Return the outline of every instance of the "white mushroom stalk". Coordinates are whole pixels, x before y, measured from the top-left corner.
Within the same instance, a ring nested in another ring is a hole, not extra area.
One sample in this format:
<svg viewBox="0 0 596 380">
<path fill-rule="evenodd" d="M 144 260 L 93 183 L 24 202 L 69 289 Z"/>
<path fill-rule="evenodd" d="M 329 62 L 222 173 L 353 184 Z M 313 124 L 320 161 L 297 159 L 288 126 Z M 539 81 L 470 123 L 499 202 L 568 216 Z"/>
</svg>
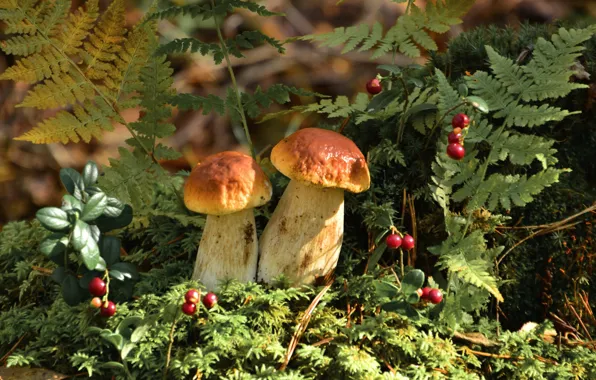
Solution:
<svg viewBox="0 0 596 380">
<path fill-rule="evenodd" d="M 307 128 L 297 132 L 282 141 L 273 148 L 271 155 L 271 161 L 276 168 L 292 179 L 281 198 L 259 241 L 260 251 L 257 280 L 268 282 L 282 273 L 289 278 L 294 286 L 313 283 L 318 277 L 328 277 L 332 275 L 337 265 L 343 240 L 344 222 L 344 190 L 361 193 L 370 187 L 370 175 L 363 155 L 352 141 L 340 134 L 332 131 L 313 128 Z"/>
<path fill-rule="evenodd" d="M 184 189 L 184 200 L 187 208 L 196 212 L 207 214 L 207 219 L 197 254 L 192 279 L 200 281 L 206 286 L 207 290 L 216 290 L 220 281 L 227 279 L 236 279 L 243 282 L 255 281 L 258 261 L 258 246 L 253 208 L 261 206 L 270 200 L 272 188 L 270 182 L 259 166 L 250 156 L 237 152 L 223 152 L 208 157 L 193 169 Z"/>
</svg>

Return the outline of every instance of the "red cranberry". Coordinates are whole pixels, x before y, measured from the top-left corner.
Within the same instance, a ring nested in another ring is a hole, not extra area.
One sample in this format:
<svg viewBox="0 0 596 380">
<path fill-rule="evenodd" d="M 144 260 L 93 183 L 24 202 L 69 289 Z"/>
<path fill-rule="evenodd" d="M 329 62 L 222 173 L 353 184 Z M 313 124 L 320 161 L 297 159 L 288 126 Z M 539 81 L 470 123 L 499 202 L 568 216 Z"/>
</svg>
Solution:
<svg viewBox="0 0 596 380">
<path fill-rule="evenodd" d="M 195 313 L 196 309 L 196 304 L 194 303 L 187 302 L 182 305 L 182 312 L 187 315 L 192 315 Z"/>
<path fill-rule="evenodd" d="M 460 144 L 462 136 L 461 133 L 459 133 L 451 132 L 448 136 L 448 142 L 451 144 L 455 143 Z"/>
<path fill-rule="evenodd" d="M 374 95 L 380 93 L 382 90 L 382 86 L 378 78 L 374 78 L 372 79 L 366 83 L 366 88 L 369 93 Z"/>
<path fill-rule="evenodd" d="M 401 246 L 404 250 L 408 250 L 412 249 L 415 245 L 415 241 L 413 237 L 411 235 L 407 234 L 403 237 Z"/>
<path fill-rule="evenodd" d="M 105 295 L 107 290 L 107 288 L 106 284 L 101 278 L 97 277 L 94 277 L 90 282 L 88 288 L 90 293 L 94 296 L 100 297 Z"/>
<path fill-rule="evenodd" d="M 428 298 L 432 304 L 437 304 L 443 301 L 443 295 L 441 291 L 438 289 L 432 289 L 429 293 Z"/>
<path fill-rule="evenodd" d="M 188 303 L 195 304 L 199 302 L 199 292 L 195 289 L 191 289 L 187 291 L 185 295 L 185 301 Z"/>
<path fill-rule="evenodd" d="M 468 126 L 470 122 L 469 116 L 463 113 L 459 113 L 454 116 L 452 120 L 452 124 L 453 128 L 463 128 L 461 129 L 468 127 Z"/>
<path fill-rule="evenodd" d="M 203 302 L 204 306 L 208 309 L 210 309 L 217 304 L 218 300 L 218 299 L 215 293 L 209 292 L 203 298 Z"/>
<path fill-rule="evenodd" d="M 448 156 L 453 159 L 457 160 L 461 160 L 465 155 L 465 150 L 464 148 L 461 144 L 457 143 L 453 143 L 449 144 L 446 151 Z"/>
<path fill-rule="evenodd" d="M 422 290 L 422 295 L 420 297 L 421 299 L 428 300 L 429 298 L 429 294 L 432 289 L 433 288 L 428 287 L 424 287 Z"/>
<path fill-rule="evenodd" d="M 387 236 L 386 241 L 386 245 L 391 249 L 395 249 L 399 248 L 402 244 L 402 239 L 399 234 L 391 234 Z"/>
<path fill-rule="evenodd" d="M 116 314 L 116 306 L 114 302 L 110 301 L 108 301 L 106 306 L 105 304 L 101 307 L 100 312 L 100 314 L 105 317 L 110 317 Z"/>
</svg>

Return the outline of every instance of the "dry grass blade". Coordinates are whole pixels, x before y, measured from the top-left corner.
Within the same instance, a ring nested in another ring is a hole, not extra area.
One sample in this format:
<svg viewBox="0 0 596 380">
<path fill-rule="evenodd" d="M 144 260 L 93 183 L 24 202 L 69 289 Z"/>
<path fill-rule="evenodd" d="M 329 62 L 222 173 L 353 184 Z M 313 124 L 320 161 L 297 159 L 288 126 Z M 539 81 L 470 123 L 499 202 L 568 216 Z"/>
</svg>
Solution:
<svg viewBox="0 0 596 380">
<path fill-rule="evenodd" d="M 296 331 L 292 337 L 286 354 L 285 359 L 279 369 L 281 371 L 285 370 L 292 356 L 294 351 L 307 327 L 313 313 L 316 307 L 322 298 L 330 288 L 332 284 L 332 281 L 323 287 L 323 288 L 317 295 L 306 310 L 305 313 L 297 327 Z"/>
</svg>

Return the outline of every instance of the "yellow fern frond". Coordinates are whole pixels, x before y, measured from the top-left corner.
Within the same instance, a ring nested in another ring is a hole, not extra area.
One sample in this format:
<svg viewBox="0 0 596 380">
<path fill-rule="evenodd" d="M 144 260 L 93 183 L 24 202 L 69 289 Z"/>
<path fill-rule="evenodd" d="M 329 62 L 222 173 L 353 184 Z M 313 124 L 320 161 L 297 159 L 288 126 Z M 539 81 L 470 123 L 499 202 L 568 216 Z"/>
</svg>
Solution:
<svg viewBox="0 0 596 380">
<path fill-rule="evenodd" d="M 109 117 L 114 116 L 109 106 L 99 98 L 95 103 L 87 102 L 82 106 L 76 105 L 74 108 L 74 115 L 66 111 L 61 111 L 55 116 L 46 120 L 28 132 L 16 138 L 18 140 L 44 144 L 60 142 L 65 144 L 70 141 L 77 142 L 81 140 L 88 142 L 94 137 L 99 138 L 104 130 L 111 131 L 113 128 Z"/>
<path fill-rule="evenodd" d="M 57 47 L 60 52 L 69 55 L 79 54 L 83 41 L 88 35 L 99 15 L 98 0 L 89 0 L 86 4 L 86 9 L 80 8 L 74 13 L 70 15 L 68 20 L 58 33 L 57 40 L 58 40 Z"/>
<path fill-rule="evenodd" d="M 44 48 L 41 52 L 22 59 L 17 61 L 15 65 L 8 68 L 5 72 L 0 75 L 0 80 L 6 80 L 23 81 L 29 83 L 34 83 L 70 70 L 71 66 L 67 57 L 50 48 Z"/>
<path fill-rule="evenodd" d="M 64 75 L 56 76 L 52 79 L 46 80 L 44 83 L 37 86 L 29 92 L 23 101 L 18 107 L 32 107 L 40 109 L 46 109 L 62 107 L 95 98 L 95 90 L 93 85 L 79 74 L 75 72 Z"/>
<path fill-rule="evenodd" d="M 61 110 L 53 117 L 39 124 L 18 139 L 39 143 L 90 141 L 94 137 L 99 137 L 102 131 L 113 130 L 111 120 L 121 121 L 117 110 L 137 104 L 133 96 L 140 86 L 140 71 L 146 64 L 154 47 L 154 23 L 142 23 L 126 36 L 124 0 L 114 0 L 100 18 L 98 0 L 89 0 L 81 7 L 69 14 L 72 0 L 0 0 L 0 19 L 8 26 L 5 30 L 10 36 L 0 44 L 3 50 L 9 54 L 22 56 L 15 64 L 0 74 L 0 80 L 4 79 L 37 83 L 29 92 L 19 107 L 31 107 L 42 109 L 68 108 L 72 111 Z"/>
<path fill-rule="evenodd" d="M 123 0 L 115 0 L 107 9 L 89 37 L 89 41 L 84 44 L 85 49 L 84 58 L 86 65 L 85 75 L 95 80 L 99 80 L 105 78 L 110 72 L 117 57 L 117 53 L 122 49 L 121 44 L 125 39 L 124 37 L 126 30 L 124 26 L 125 22 L 125 9 Z"/>
</svg>

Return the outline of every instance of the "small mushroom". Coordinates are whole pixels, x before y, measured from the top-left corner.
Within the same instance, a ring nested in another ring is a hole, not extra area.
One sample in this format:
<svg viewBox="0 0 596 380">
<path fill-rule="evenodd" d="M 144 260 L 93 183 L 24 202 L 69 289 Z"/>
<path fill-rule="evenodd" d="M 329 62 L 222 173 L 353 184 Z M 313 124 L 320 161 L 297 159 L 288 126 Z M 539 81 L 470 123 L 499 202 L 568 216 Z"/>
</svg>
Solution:
<svg viewBox="0 0 596 380">
<path fill-rule="evenodd" d="M 344 190 L 357 193 L 367 190 L 370 186 L 370 174 L 363 154 L 351 140 L 336 132 L 317 128 L 305 128 L 294 133 L 280 142 L 272 149 L 271 162 L 279 171 L 291 180 L 264 230 L 259 243 L 260 253 L 257 277 L 259 281 L 269 282 L 275 277 L 283 273 L 296 285 L 313 283 L 317 277 L 326 277 L 331 275 L 336 267 L 343 239 L 344 223 Z"/>
<path fill-rule="evenodd" d="M 233 278 L 243 282 L 256 281 L 258 253 L 257 238 L 253 208 L 263 205 L 271 199 L 272 187 L 268 178 L 253 158 L 239 152 L 225 151 L 208 157 L 194 167 L 184 187 L 184 201 L 187 208 L 192 211 L 207 214 L 206 222 L 198 250 L 192 279 L 201 281 L 210 290 L 215 290 L 219 281 L 228 278 Z"/>
</svg>

